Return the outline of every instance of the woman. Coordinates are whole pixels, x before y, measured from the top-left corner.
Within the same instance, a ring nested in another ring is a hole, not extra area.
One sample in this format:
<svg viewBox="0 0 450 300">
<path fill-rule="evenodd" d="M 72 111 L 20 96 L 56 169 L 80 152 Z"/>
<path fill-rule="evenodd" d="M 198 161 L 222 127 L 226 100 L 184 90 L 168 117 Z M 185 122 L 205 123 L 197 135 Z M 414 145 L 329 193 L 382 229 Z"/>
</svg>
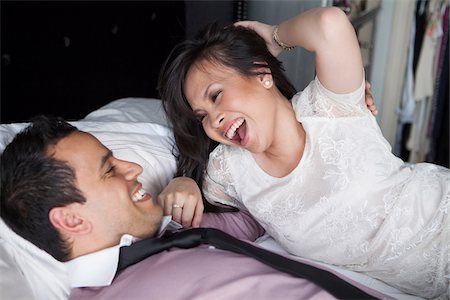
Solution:
<svg viewBox="0 0 450 300">
<path fill-rule="evenodd" d="M 237 27 L 211 27 L 198 38 L 185 43 L 174 50 L 161 74 L 160 90 L 166 112 L 173 126 L 179 153 L 179 174 L 196 179 L 208 203 L 231 206 L 249 211 L 268 233 L 290 253 L 359 271 L 384 281 L 406 292 L 429 298 L 447 295 L 449 291 L 449 240 L 450 173 L 448 169 L 429 164 L 407 165 L 394 155 L 364 101 L 364 73 L 359 46 L 354 30 L 343 12 L 336 8 L 322 8 L 308 11 L 277 26 L 271 26 L 256 22 L 240 22 Z M 315 53 L 317 76 L 304 91 L 297 94 L 283 74 L 279 61 L 274 56 L 294 46 L 300 46 Z M 203 207 L 200 198 L 192 197 L 174 205 L 173 197 L 164 199 L 165 211 L 177 216 L 199 218 Z"/>
</svg>

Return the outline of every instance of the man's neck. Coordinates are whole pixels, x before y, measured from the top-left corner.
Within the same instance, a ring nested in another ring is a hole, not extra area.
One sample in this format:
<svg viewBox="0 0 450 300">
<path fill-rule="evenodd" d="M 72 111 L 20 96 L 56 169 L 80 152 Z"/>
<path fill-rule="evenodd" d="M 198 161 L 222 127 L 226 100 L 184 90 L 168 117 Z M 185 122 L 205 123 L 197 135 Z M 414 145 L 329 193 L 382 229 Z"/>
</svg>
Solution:
<svg viewBox="0 0 450 300">
<path fill-rule="evenodd" d="M 102 237 L 91 235 L 88 236 L 79 236 L 72 239 L 72 249 L 70 257 L 70 260 L 74 259 L 81 256 L 100 251 L 121 244 L 121 239 L 114 242 L 102 242 Z M 182 226 L 176 222 L 172 220 L 171 216 L 162 216 L 161 224 L 155 236 L 159 237 L 167 231 L 176 231 L 182 228 Z M 137 240 L 139 238 L 133 238 Z"/>
</svg>

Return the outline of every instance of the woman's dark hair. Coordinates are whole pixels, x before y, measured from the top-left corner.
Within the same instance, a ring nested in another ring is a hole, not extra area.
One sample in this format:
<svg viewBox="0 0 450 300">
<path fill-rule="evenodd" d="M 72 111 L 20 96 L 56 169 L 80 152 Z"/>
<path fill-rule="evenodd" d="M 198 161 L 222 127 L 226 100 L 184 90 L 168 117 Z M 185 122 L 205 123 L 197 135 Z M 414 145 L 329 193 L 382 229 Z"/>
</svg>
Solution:
<svg viewBox="0 0 450 300">
<path fill-rule="evenodd" d="M 161 70 L 158 85 L 158 89 L 169 121 L 173 127 L 174 135 L 178 149 L 177 160 L 177 176 L 187 176 L 193 178 L 201 189 L 203 182 L 203 178 L 210 152 L 219 144 L 207 136 L 201 124 L 194 114 L 184 94 L 186 76 L 191 67 L 202 61 L 210 62 L 234 69 L 244 76 L 254 76 L 262 74 L 256 71 L 262 67 L 269 68 L 275 84 L 283 95 L 288 99 L 292 98 L 296 91 L 285 75 L 281 62 L 270 53 L 263 38 L 252 30 L 239 26 L 231 26 L 223 27 L 216 22 L 208 26 L 193 39 L 182 42 L 173 49 Z M 205 208 L 209 207 L 205 201 Z"/>
<path fill-rule="evenodd" d="M 82 203 L 86 201 L 81 191 L 77 188 L 75 172 L 67 163 L 54 159 L 48 151 L 50 145 L 54 145 L 78 129 L 59 118 L 40 116 L 34 120 L 32 124 L 16 135 L 12 142 L 6 147 L 0 158 L 1 181 L 0 186 L 0 215 L 8 226 L 19 235 L 28 240 L 60 261 L 67 261 L 70 255 L 71 245 L 65 240 L 61 236 L 49 220 L 49 211 L 55 207 L 61 207 L 75 202 Z"/>
</svg>

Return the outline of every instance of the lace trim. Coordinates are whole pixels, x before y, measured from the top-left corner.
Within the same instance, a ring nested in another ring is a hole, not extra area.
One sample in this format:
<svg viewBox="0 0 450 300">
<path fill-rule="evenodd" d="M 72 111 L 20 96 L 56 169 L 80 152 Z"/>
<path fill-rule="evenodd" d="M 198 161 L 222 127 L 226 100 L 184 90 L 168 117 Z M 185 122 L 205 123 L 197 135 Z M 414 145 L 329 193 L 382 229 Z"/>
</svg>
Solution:
<svg viewBox="0 0 450 300">
<path fill-rule="evenodd" d="M 360 87 L 352 93 L 344 94 L 337 94 L 328 90 L 322 85 L 317 77 L 310 83 L 305 90 L 295 95 L 292 101 L 295 110 L 297 114 L 297 118 L 301 121 L 300 117 L 321 117 L 332 118 L 355 117 L 364 116 L 368 111 L 368 110 L 365 104 L 365 82 L 364 78 Z"/>
</svg>

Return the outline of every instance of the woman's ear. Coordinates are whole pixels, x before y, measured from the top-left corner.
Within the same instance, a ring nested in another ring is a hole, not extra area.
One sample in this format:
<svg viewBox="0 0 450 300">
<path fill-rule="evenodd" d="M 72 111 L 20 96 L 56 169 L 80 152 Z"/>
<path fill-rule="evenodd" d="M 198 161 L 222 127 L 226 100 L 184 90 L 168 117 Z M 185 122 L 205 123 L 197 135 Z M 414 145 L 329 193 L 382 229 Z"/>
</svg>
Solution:
<svg viewBox="0 0 450 300">
<path fill-rule="evenodd" d="M 269 89 L 273 86 L 273 79 L 270 68 L 266 67 L 259 67 L 255 69 L 256 74 L 257 73 L 259 73 L 259 75 L 257 75 L 257 80 L 262 84 L 264 88 Z"/>
<path fill-rule="evenodd" d="M 273 86 L 273 79 L 271 74 L 260 74 L 262 75 L 258 75 L 258 79 L 261 84 L 262 84 L 264 88 L 269 89 Z"/>
<path fill-rule="evenodd" d="M 92 224 L 86 220 L 75 211 L 71 208 L 71 204 L 63 207 L 56 207 L 51 209 L 49 213 L 49 219 L 52 224 L 58 231 L 67 235 L 81 235 L 86 234 L 90 232 L 92 228 Z"/>
</svg>

